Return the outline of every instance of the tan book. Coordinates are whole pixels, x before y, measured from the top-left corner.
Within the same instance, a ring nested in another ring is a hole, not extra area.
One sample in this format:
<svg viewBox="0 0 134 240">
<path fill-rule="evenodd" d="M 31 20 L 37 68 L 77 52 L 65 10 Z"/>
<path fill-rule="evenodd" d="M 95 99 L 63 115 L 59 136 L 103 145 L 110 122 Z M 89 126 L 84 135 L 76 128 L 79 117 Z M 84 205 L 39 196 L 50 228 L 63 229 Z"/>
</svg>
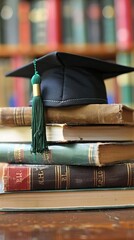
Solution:
<svg viewBox="0 0 134 240">
<path fill-rule="evenodd" d="M 130 108 L 125 105 L 121 104 L 91 104 L 89 105 L 85 105 L 68 107 L 54 108 L 46 108 L 46 122 L 49 123 L 57 123 L 64 124 L 62 123 L 71 124 L 121 124 L 134 125 L 134 109 Z M 31 107 L 3 107 L 1 108 L 0 109 L 0 125 L 13 125 L 22 126 L 31 125 Z"/>
<path fill-rule="evenodd" d="M 57 124 L 53 124 L 51 125 L 47 125 L 46 128 L 46 133 L 47 141 L 54 142 L 64 142 L 73 141 L 77 142 L 94 141 L 134 141 L 134 126 L 118 125 L 85 125 L 87 126 L 79 125 L 75 125 Z M 18 126 L 14 127 L 10 126 L 2 126 L 4 127 L 0 127 L 0 141 L 1 143 L 6 142 L 20 142 L 18 143 L 31 142 L 32 140 L 32 130 L 30 126 Z"/>
<path fill-rule="evenodd" d="M 134 188 L 112 188 L 110 189 L 106 188 L 100 189 L 97 188 L 93 189 L 61 190 L 39 191 L 34 192 L 34 191 L 21 192 L 0 193 L 0 210 L 5 211 L 35 211 L 40 210 L 44 211 L 53 210 L 69 210 L 94 209 L 111 208 L 134 207 Z"/>
</svg>

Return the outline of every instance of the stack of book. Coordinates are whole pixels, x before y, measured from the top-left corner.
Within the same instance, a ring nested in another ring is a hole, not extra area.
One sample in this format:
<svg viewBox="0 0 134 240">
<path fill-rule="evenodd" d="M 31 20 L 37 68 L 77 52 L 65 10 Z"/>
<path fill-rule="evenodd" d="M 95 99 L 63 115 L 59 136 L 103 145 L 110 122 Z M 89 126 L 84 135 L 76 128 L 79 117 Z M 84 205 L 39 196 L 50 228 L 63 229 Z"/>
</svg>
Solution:
<svg viewBox="0 0 134 240">
<path fill-rule="evenodd" d="M 0 207 L 3 210 L 47 210 L 80 209 L 110 208 L 117 207 L 134 207 L 134 117 L 134 109 L 121 104 L 90 104 L 90 105 L 56 108 L 46 108 L 47 138 L 49 145 L 49 151 L 42 154 L 35 154 L 31 153 L 31 107 L 6 107 L 0 108 L 0 158 L 1 166 L 0 170 L 1 182 Z"/>
</svg>

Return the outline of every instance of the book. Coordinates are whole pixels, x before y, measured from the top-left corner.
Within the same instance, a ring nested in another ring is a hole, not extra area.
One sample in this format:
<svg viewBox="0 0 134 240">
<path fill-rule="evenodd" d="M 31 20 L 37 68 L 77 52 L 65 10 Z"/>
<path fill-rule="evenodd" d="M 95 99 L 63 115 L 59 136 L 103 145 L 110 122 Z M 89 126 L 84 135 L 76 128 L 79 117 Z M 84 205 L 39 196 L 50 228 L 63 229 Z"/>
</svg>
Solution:
<svg viewBox="0 0 134 240">
<path fill-rule="evenodd" d="M 37 155 L 31 153 L 31 143 L 13 143 L 0 143 L 0 162 L 10 163 L 11 164 L 15 163 L 26 164 L 54 165 L 67 165 L 96 166 L 100 166 L 104 165 L 115 164 L 119 162 L 123 163 L 124 162 L 129 162 L 130 159 L 134 159 L 134 142 L 101 142 L 93 143 L 95 142 L 73 143 L 68 142 L 66 143 L 56 143 L 48 145 L 49 151 L 42 154 L 35 154 Z"/>
<path fill-rule="evenodd" d="M 109 208 L 107 209 L 118 208 L 134 208 L 134 188 L 118 188 L 110 189 L 104 188 L 100 189 L 96 188 L 97 189 L 88 189 L 80 190 L 82 189 L 74 190 L 63 190 L 37 191 L 21 192 L 0 193 L 0 211 L 36 211 L 69 210 L 75 210 L 98 209 L 104 209 Z"/>
<path fill-rule="evenodd" d="M 25 46 L 30 44 L 31 42 L 31 33 L 29 17 L 30 7 L 30 2 L 26 0 L 22 0 L 24 1 L 19 1 L 18 10 L 18 23 L 19 21 L 18 29 L 19 27 L 18 31 L 19 43 L 23 45 L 24 46 L 25 44 Z"/>
<path fill-rule="evenodd" d="M 5 78 L 4 74 L 5 76 L 5 72 L 9 71 L 9 70 L 11 67 L 11 59 L 9 58 L 0 58 L 0 84 L 1 94 L 0 107 L 5 107 L 12 106 L 13 90 L 13 81 L 11 77 L 7 82 L 6 76 Z"/>
<path fill-rule="evenodd" d="M 132 22 L 132 7 L 131 0 L 122 0 L 120 1 L 114 0 L 115 12 L 116 31 L 116 37 L 118 49 L 123 50 L 127 50 L 131 48 L 133 43 L 133 39 Z"/>
<path fill-rule="evenodd" d="M 67 43 L 73 43 L 73 31 L 72 20 L 71 7 L 71 3 L 70 5 L 71 0 L 63 0 L 61 6 L 61 26 L 62 30 L 61 32 L 62 38 L 62 42 L 66 44 Z"/>
<path fill-rule="evenodd" d="M 98 125 L 94 126 L 94 125 L 83 126 L 60 124 L 54 124 L 50 125 L 46 125 L 46 133 L 47 141 L 54 142 L 62 142 L 75 141 L 79 142 L 90 141 L 134 141 L 134 126 L 114 125 Z M 21 142 L 19 143 L 26 142 L 31 142 L 32 140 L 32 130 L 30 126 L 2 126 L 4 127 L 0 127 L 0 142 Z"/>
<path fill-rule="evenodd" d="M 55 46 L 57 46 L 60 42 L 61 44 L 61 7 L 62 1 L 52 0 L 48 0 L 50 1 L 46 1 L 46 7 L 48 15 L 48 19 L 47 21 L 48 23 L 47 28 L 47 32 L 46 32 L 48 37 L 47 40 L 48 44 Z"/>
<path fill-rule="evenodd" d="M 31 43 L 34 44 L 44 44 L 48 42 L 48 33 L 47 35 L 48 27 L 48 14 L 47 1 L 41 0 L 35 1 L 37 0 L 32 0 L 30 6 L 29 16 L 31 32 Z"/>
<path fill-rule="evenodd" d="M 132 13 L 131 11 L 132 17 L 132 25 L 133 27 L 134 19 L 134 0 L 131 0 L 131 9 Z M 132 26 L 132 37 L 134 41 L 134 30 Z"/>
<path fill-rule="evenodd" d="M 14 102 L 14 106 L 28 106 L 28 103 L 27 105 L 29 98 L 29 82 L 24 80 L 23 76 L 22 78 L 15 77 L 12 77 L 13 85 L 13 92 Z M 23 62 L 27 62 L 28 59 L 25 58 L 20 56 L 13 56 L 11 59 L 11 66 L 13 69 L 17 68 L 25 63 Z M 8 81 L 10 81 L 9 79 Z M 6 80 L 7 82 L 7 79 Z"/>
<path fill-rule="evenodd" d="M 72 23 L 71 21 L 72 27 L 73 43 L 79 44 L 83 44 L 87 42 L 87 37 L 86 32 L 87 34 L 86 27 L 86 1 L 80 0 L 71 0 L 70 2 L 71 10 L 71 15 Z"/>
<path fill-rule="evenodd" d="M 119 164 L 103 167 L 85 167 L 81 166 L 55 165 L 48 165 L 44 166 L 40 165 L 34 165 L 6 164 L 3 166 L 3 170 L 1 182 L 2 186 L 4 192 L 17 191 L 22 191 L 45 190 L 56 190 L 79 189 L 103 188 L 127 187 L 134 187 L 134 161 L 133 163 Z"/>
<path fill-rule="evenodd" d="M 103 124 L 108 124 L 106 125 L 113 124 L 118 124 L 123 125 L 121 124 L 130 125 L 134 125 L 134 109 L 129 107 L 122 104 L 90 104 L 88 105 L 72 106 L 68 107 L 54 108 L 46 108 L 46 122 L 49 123 L 57 123 L 64 124 L 62 123 L 71 124 Z M 9 125 L 16 126 L 30 126 L 31 124 L 32 107 L 0 107 L 0 125 L 9 126 Z"/>
<path fill-rule="evenodd" d="M 87 42 L 95 44 L 97 43 L 101 43 L 102 41 L 102 11 L 101 4 L 99 0 L 89 0 L 91 1 L 87 1 L 86 12 L 86 19 L 87 25 L 86 23 L 87 33 Z"/>
<path fill-rule="evenodd" d="M 103 0 L 101 1 L 102 13 L 102 39 L 103 43 L 109 44 L 114 43 L 116 42 L 116 38 L 115 23 L 115 13 L 114 4 L 114 0 Z"/>
<path fill-rule="evenodd" d="M 18 32 L 18 10 L 19 0 L 13 1 L 15 0 L 4 0 L 3 2 L 2 0 L 1 12 L 1 16 L 2 34 L 2 43 L 5 44 L 9 44 L 14 45 L 19 43 Z"/>
</svg>

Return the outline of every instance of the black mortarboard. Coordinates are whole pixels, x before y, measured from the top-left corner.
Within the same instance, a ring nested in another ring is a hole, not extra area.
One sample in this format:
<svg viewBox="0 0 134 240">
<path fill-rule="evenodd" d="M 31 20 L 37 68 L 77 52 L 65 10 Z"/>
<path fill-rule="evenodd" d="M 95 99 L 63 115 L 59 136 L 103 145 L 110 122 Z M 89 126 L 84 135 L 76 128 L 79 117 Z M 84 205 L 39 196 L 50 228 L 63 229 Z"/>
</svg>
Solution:
<svg viewBox="0 0 134 240">
<path fill-rule="evenodd" d="M 125 73 L 129 72 L 134 71 L 134 68 L 115 64 L 115 63 L 108 62 L 97 59 L 80 56 L 67 53 L 57 52 L 53 52 L 36 60 L 36 66 L 37 70 L 41 77 L 41 91 L 43 100 L 45 106 L 56 107 L 64 106 L 85 104 L 96 103 L 107 103 L 107 98 L 105 86 L 103 80 Z M 6 76 L 13 76 L 29 78 L 33 77 L 34 71 L 34 66 L 33 62 L 20 68 L 7 74 Z"/>
<path fill-rule="evenodd" d="M 44 112 L 43 101 L 45 106 L 53 107 L 57 107 L 73 105 L 78 105 L 94 103 L 107 103 L 107 98 L 104 80 L 105 79 L 111 78 L 121 74 L 130 72 L 134 71 L 134 68 L 115 64 L 115 63 L 108 62 L 97 59 L 91 58 L 75 55 L 69 53 L 57 52 L 53 52 L 46 55 L 33 61 L 33 62 L 7 74 L 6 76 L 11 76 L 31 78 L 32 77 L 33 90 L 32 109 L 32 150 L 34 153 L 38 152 L 42 152 L 47 149 L 45 129 L 44 128 Z M 40 83 L 41 85 L 41 92 L 40 89 Z"/>
</svg>

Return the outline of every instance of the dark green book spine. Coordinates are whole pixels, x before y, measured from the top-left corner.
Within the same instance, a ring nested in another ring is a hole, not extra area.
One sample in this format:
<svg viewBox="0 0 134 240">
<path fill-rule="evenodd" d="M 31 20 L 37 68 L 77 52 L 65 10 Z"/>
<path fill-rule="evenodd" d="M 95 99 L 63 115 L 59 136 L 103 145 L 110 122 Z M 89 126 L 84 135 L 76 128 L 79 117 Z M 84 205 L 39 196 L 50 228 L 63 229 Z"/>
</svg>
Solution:
<svg viewBox="0 0 134 240">
<path fill-rule="evenodd" d="M 73 32 L 72 19 L 71 8 L 70 1 L 72 0 L 63 0 L 62 3 L 62 24 L 61 22 L 62 26 L 62 39 L 63 43 L 73 43 Z"/>
<path fill-rule="evenodd" d="M 116 39 L 115 22 L 115 15 L 114 4 L 114 0 L 103 0 L 101 1 L 102 11 L 102 39 L 103 43 L 114 43 L 115 45 Z"/>
<path fill-rule="evenodd" d="M 84 143 L 78 144 L 73 143 L 67 144 L 49 145 L 49 152 L 47 152 L 43 154 L 32 154 L 30 150 L 31 150 L 31 146 L 30 144 L 6 143 L 0 143 L 0 162 L 14 163 L 37 164 L 53 164 L 81 165 L 87 165 L 85 166 L 92 165 L 100 165 L 96 156 L 96 154 L 97 144 Z"/>
<path fill-rule="evenodd" d="M 2 40 L 2 44 L 19 44 L 19 34 L 18 36 L 19 31 L 18 14 L 18 12 L 19 0 L 3 0 L 5 1 L 1 1 L 1 7 L 0 12 L 1 18 L 1 22 Z"/>
<path fill-rule="evenodd" d="M 3 179 L 4 191 L 8 191 L 31 190 L 47 190 L 70 189 L 80 189 L 95 188 L 108 187 L 106 188 L 115 187 L 134 187 L 134 163 L 126 163 L 122 164 L 118 164 L 110 166 L 104 167 L 90 167 L 78 166 L 56 165 L 48 165 L 44 166 L 38 165 L 25 165 L 7 164 L 3 169 Z"/>
<path fill-rule="evenodd" d="M 29 15 L 31 28 L 31 40 L 32 44 L 44 44 L 48 42 L 48 35 L 47 37 L 48 28 L 47 30 L 48 24 L 48 13 L 46 0 L 41 0 L 35 1 L 37 0 L 32 0 L 31 2 L 31 6 Z"/>
<path fill-rule="evenodd" d="M 97 43 L 101 43 L 102 41 L 102 12 L 101 1 L 97 0 L 89 0 L 91 1 L 87 1 L 86 12 L 86 22 L 87 38 L 87 42 L 95 44 Z"/>
<path fill-rule="evenodd" d="M 70 2 L 72 18 L 72 28 L 73 38 L 73 42 L 79 44 L 83 44 L 87 42 L 87 38 L 86 23 L 86 13 L 85 15 L 86 9 L 86 1 L 80 0 L 71 0 Z"/>
</svg>

